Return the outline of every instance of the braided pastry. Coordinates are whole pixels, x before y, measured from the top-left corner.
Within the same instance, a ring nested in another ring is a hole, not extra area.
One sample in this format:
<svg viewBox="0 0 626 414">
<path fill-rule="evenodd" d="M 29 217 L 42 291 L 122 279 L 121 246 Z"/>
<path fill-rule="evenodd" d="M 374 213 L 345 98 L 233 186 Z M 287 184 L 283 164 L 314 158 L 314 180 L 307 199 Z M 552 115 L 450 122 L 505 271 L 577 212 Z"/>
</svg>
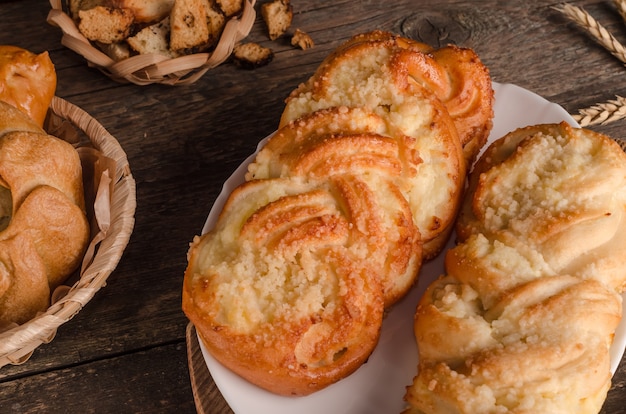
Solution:
<svg viewBox="0 0 626 414">
<path fill-rule="evenodd" d="M 469 165 L 485 142 L 492 126 L 494 96 L 488 71 L 472 50 L 450 46 L 436 51 L 426 45 L 381 30 L 355 36 L 340 46 L 324 60 L 313 75 L 289 95 L 279 124 L 284 127 L 291 121 L 321 109 L 336 107 L 357 107 L 367 109 L 385 120 L 393 130 L 393 134 L 405 136 L 410 149 L 426 145 L 433 145 L 428 151 L 418 151 L 424 162 L 421 169 L 439 169 L 451 178 L 441 186 L 421 187 L 422 192 L 409 199 L 423 241 L 424 258 L 429 259 L 438 254 L 452 230 L 456 210 L 450 209 L 448 201 L 458 190 L 461 181 L 465 180 L 465 173 L 456 166 L 456 162 Z M 453 153 L 442 137 L 441 130 L 451 131 L 458 142 L 458 154 Z M 451 169 L 462 171 L 460 176 L 454 177 L 449 173 Z"/>
<path fill-rule="evenodd" d="M 418 306 L 415 318 L 415 331 L 419 352 L 418 374 L 407 391 L 408 413 L 598 413 L 610 387 L 609 350 L 615 330 L 621 318 L 621 293 L 626 287 L 626 154 L 608 137 L 563 123 L 526 127 L 513 132 L 492 144 L 478 162 L 470 177 L 470 186 L 458 223 L 459 244 L 448 252 L 445 259 L 446 274 L 429 286 Z"/>
<path fill-rule="evenodd" d="M 89 227 L 84 210 L 82 171 L 78 154 L 69 143 L 45 133 L 31 119 L 11 105 L 0 101 L 0 246 L 0 328 L 13 323 L 24 323 L 48 307 L 51 293 L 78 266 L 89 238 Z"/>
<path fill-rule="evenodd" d="M 424 237 L 431 237 L 431 233 L 420 232 L 418 228 L 429 229 L 435 211 L 442 215 L 456 214 L 455 200 L 460 198 L 462 177 L 458 163 L 422 159 L 419 154 L 430 153 L 451 154 L 446 160 L 453 160 L 458 151 L 454 136 L 441 129 L 433 129 L 430 135 L 418 141 L 411 139 L 396 131 L 380 116 L 361 108 L 334 107 L 312 113 L 286 125 L 271 137 L 248 168 L 247 179 L 260 179 L 278 177 L 295 177 L 322 180 L 337 176 L 348 175 L 357 177 L 373 195 L 370 209 L 379 209 L 381 213 L 369 215 L 377 222 L 364 231 L 373 239 L 371 254 L 381 265 L 386 306 L 390 306 L 405 294 L 413 284 L 422 260 L 422 242 Z M 427 198 L 424 193 L 435 188 L 448 189 L 448 193 L 441 190 L 442 198 Z"/>
<path fill-rule="evenodd" d="M 352 225 L 355 221 L 369 223 L 371 197 L 363 197 L 363 184 L 351 177 L 341 177 L 319 185 L 283 179 L 254 180 L 236 188 L 228 199 L 213 231 L 193 242 L 183 290 L 183 309 L 196 326 L 207 348 L 220 362 L 251 382 L 278 394 L 305 395 L 320 389 L 356 370 L 367 358 L 377 343 L 383 310 L 380 281 L 375 271 L 377 264 L 369 258 L 371 251 L 368 238 Z"/>
<path fill-rule="evenodd" d="M 456 127 L 467 163 L 471 165 L 479 151 L 486 142 L 492 127 L 494 94 L 488 70 L 473 50 L 452 45 L 437 49 L 423 43 L 382 31 L 374 31 L 355 36 L 341 45 L 323 61 L 314 75 L 289 95 L 281 120 L 281 126 L 307 112 L 330 106 L 364 106 L 384 116 L 388 116 L 393 123 L 399 120 L 394 110 L 409 95 L 414 94 L 416 84 L 424 87 L 444 104 Z M 410 136 L 418 136 L 420 123 L 414 125 L 411 119 L 404 117 L 404 122 L 396 124 L 401 131 Z"/>
</svg>

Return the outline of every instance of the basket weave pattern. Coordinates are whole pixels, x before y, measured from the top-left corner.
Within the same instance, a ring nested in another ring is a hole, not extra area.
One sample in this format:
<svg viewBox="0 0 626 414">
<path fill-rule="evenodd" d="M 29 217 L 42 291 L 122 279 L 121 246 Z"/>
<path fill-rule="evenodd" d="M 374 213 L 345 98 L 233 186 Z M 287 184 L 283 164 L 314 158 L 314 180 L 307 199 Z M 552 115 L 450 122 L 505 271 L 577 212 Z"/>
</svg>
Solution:
<svg viewBox="0 0 626 414">
<path fill-rule="evenodd" d="M 93 251 L 93 257 L 87 252 L 79 280 L 71 286 L 62 286 L 62 293 L 55 291 L 56 295 L 61 296 L 46 311 L 24 324 L 0 333 L 0 367 L 10 364 L 20 364 L 27 361 L 37 347 L 52 340 L 59 326 L 68 321 L 79 312 L 98 290 L 104 286 L 108 277 L 117 265 L 129 241 L 134 225 L 134 217 L 136 206 L 135 180 L 132 176 L 126 155 L 116 139 L 106 131 L 102 125 L 81 109 L 60 98 L 54 97 L 49 111 L 57 116 L 68 121 L 76 128 L 85 133 L 94 148 L 115 164 L 115 171 L 105 192 L 108 199 L 107 218 L 97 231 L 91 243 L 98 246 Z"/>
<path fill-rule="evenodd" d="M 224 62 L 231 54 L 236 44 L 248 35 L 256 18 L 254 6 L 256 0 L 244 0 L 244 6 L 241 15 L 228 21 L 214 50 L 209 53 L 199 53 L 173 58 L 155 54 L 140 54 L 117 62 L 91 44 L 78 29 L 73 19 L 63 11 L 62 0 L 49 0 L 52 7 L 47 18 L 49 24 L 59 27 L 63 31 L 62 44 L 85 58 L 91 67 L 95 67 L 112 79 L 121 82 L 129 82 L 139 85 L 146 85 L 156 83 L 172 85 L 184 85 L 194 83 L 208 71 Z"/>
</svg>

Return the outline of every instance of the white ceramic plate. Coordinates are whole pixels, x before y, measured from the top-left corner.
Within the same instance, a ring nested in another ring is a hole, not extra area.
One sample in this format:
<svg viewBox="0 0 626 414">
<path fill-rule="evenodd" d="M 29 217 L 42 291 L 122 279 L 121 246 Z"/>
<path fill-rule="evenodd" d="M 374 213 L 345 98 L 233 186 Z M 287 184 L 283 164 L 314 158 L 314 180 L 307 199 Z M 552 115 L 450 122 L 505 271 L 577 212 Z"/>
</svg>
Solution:
<svg viewBox="0 0 626 414">
<path fill-rule="evenodd" d="M 416 306 L 427 285 L 443 271 L 443 255 L 422 266 L 417 286 L 393 308 L 383 324 L 380 341 L 367 363 L 350 376 L 318 392 L 306 397 L 284 397 L 275 395 L 253 385 L 225 368 L 210 355 L 200 340 L 201 349 L 211 375 L 226 400 L 236 414 L 317 414 L 321 413 L 344 414 L 361 414 L 400 413 L 404 407 L 403 398 L 406 386 L 410 385 L 417 372 L 418 354 L 413 332 L 413 317 Z M 489 142 L 494 140 L 517 128 L 535 124 L 565 121 L 577 126 L 575 120 L 561 107 L 533 93 L 514 85 L 494 83 L 495 96 L 494 123 Z M 253 158 L 254 153 L 240 166 L 226 182 L 209 215 L 203 231 L 208 231 L 214 224 L 229 193 L 243 181 L 247 166 Z M 615 372 L 626 346 L 626 318 L 623 318 L 615 336 L 615 341 L 611 349 L 611 371 Z"/>
</svg>

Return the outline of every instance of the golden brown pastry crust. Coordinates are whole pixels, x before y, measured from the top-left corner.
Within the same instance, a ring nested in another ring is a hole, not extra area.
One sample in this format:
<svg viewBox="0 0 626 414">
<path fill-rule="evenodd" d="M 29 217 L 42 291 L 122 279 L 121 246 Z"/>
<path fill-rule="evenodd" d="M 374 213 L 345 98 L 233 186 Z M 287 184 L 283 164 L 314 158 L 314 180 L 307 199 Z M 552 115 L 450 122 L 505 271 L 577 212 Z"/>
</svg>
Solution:
<svg viewBox="0 0 626 414">
<path fill-rule="evenodd" d="M 56 74 L 54 66 L 47 52 L 36 54 L 16 46 L 0 45 L 0 100 L 13 105 L 26 114 L 39 126 L 42 127 L 49 107 L 56 90 Z"/>
<path fill-rule="evenodd" d="M 369 260 L 368 239 L 359 233 L 353 223 L 361 220 L 368 221 L 368 200 L 356 195 L 353 187 L 360 184 L 355 180 L 340 178 L 329 184 L 312 184 L 283 179 L 253 180 L 235 189 L 228 199 L 213 231 L 195 239 L 190 250 L 183 288 L 183 310 L 194 324 L 208 349 L 221 363 L 248 380 L 275 393 L 286 395 L 307 395 L 349 375 L 366 360 L 376 345 L 383 316 L 383 305 L 379 275 L 375 273 L 376 264 Z"/>
<path fill-rule="evenodd" d="M 610 387 L 609 349 L 622 314 L 620 294 L 626 286 L 626 154 L 609 137 L 562 123 L 526 127 L 513 132 L 492 144 L 481 157 L 470 177 L 470 186 L 458 224 L 459 244 L 445 254 L 446 274 L 428 287 L 416 310 L 415 331 L 420 357 L 417 377 L 407 391 L 408 413 L 493 413 L 532 413 L 543 412 L 598 413 Z"/>
<path fill-rule="evenodd" d="M 33 123 L 31 119 L 11 105 L 0 101 L 0 197 L 7 198 L 1 204 L 11 211 L 0 211 L 5 215 L 0 233 L 0 242 L 7 246 L 7 252 L 0 260 L 0 268 L 4 268 L 0 290 L 0 327 L 10 323 L 23 323 L 48 307 L 51 293 L 79 264 L 89 239 L 89 226 L 84 210 L 82 171 L 79 156 L 71 144 L 47 134 Z"/>
<path fill-rule="evenodd" d="M 428 185 L 420 182 L 420 177 L 429 177 L 418 172 L 423 162 L 416 150 L 409 145 L 410 140 L 401 134 L 393 135 L 385 120 L 371 112 L 358 108 L 332 108 L 321 110 L 290 123 L 276 132 L 262 148 L 248 169 L 247 180 L 286 177 L 293 177 L 323 181 L 333 177 L 348 176 L 360 182 L 362 197 L 368 199 L 369 218 L 367 222 L 358 223 L 360 231 L 372 240 L 371 256 L 379 262 L 379 272 L 382 276 L 385 301 L 387 308 L 405 295 L 416 279 L 422 260 L 422 240 L 406 197 L 413 186 Z"/>
<path fill-rule="evenodd" d="M 441 250 L 451 232 L 458 207 L 465 178 L 466 165 L 456 127 L 446 108 L 431 90 L 411 80 L 403 64 L 397 64 L 398 55 L 406 52 L 396 44 L 395 38 L 361 42 L 361 37 L 354 37 L 326 58 L 312 77 L 290 94 L 280 121 L 281 126 L 315 111 L 336 107 L 358 107 L 370 111 L 384 119 L 393 130 L 393 134 L 405 137 L 405 147 L 421 160 L 415 177 L 429 177 L 432 181 L 413 185 L 407 197 L 423 241 L 424 256 L 431 259 Z M 384 32 L 375 32 L 373 36 L 386 36 Z"/>
<path fill-rule="evenodd" d="M 38 311 L 46 309 L 49 304 L 50 296 L 50 290 L 44 263 L 39 257 L 31 238 L 25 234 L 18 234 L 14 237 L 0 240 L 0 328 L 14 323 L 21 324 L 27 322 Z"/>
<path fill-rule="evenodd" d="M 280 125 L 299 116 L 296 99 L 305 95 L 310 99 L 318 101 L 328 99 L 332 86 L 341 87 L 336 75 L 341 73 L 342 66 L 352 65 L 351 60 L 374 58 L 376 50 L 385 49 L 390 55 L 379 62 L 388 66 L 389 73 L 397 86 L 406 90 L 409 84 L 418 84 L 427 89 L 437 97 L 445 106 L 456 126 L 467 163 L 471 165 L 479 151 L 486 142 L 492 127 L 494 94 L 488 69 L 473 50 L 452 45 L 437 49 L 423 43 L 384 31 L 374 31 L 354 36 L 331 53 L 322 63 L 314 75 L 290 94 Z"/>
</svg>

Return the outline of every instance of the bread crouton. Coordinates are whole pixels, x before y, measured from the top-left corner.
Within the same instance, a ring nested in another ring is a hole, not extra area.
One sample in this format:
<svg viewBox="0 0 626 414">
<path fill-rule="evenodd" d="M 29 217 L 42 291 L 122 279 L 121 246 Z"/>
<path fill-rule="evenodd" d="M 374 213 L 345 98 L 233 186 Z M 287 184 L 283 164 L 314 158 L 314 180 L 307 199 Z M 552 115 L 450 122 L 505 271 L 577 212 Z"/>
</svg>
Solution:
<svg viewBox="0 0 626 414">
<path fill-rule="evenodd" d="M 156 54 L 166 56 L 172 58 L 177 56 L 177 54 L 171 51 L 169 43 L 170 23 L 170 19 L 169 16 L 157 23 L 144 28 L 135 35 L 128 38 L 127 42 L 133 50 L 141 54 Z"/>
<path fill-rule="evenodd" d="M 207 19 L 209 30 L 208 47 L 215 46 L 218 42 L 220 38 L 226 23 L 226 18 L 222 12 L 215 6 L 208 5 L 207 14 Z"/>
<path fill-rule="evenodd" d="M 170 24 L 171 28 L 170 43 L 170 48 L 175 51 L 180 52 L 196 48 L 199 49 L 206 47 L 209 37 L 209 28 L 207 18 L 207 9 L 209 5 L 207 0 L 176 0 L 172 8 L 170 15 Z"/>
<path fill-rule="evenodd" d="M 273 51 L 269 48 L 264 47 L 257 43 L 251 42 L 239 44 L 234 47 L 233 54 L 234 63 L 238 66 L 245 69 L 253 69 L 270 63 L 274 56 Z"/>
<path fill-rule="evenodd" d="M 78 27 L 80 31 L 87 39 L 107 44 L 118 42 L 123 40 L 129 35 L 131 27 L 134 21 L 134 17 L 132 11 L 128 9 L 115 9 L 101 6 L 97 6 L 91 9 L 79 11 L 79 16 L 80 22 Z"/>
<path fill-rule="evenodd" d="M 108 6 L 105 3 L 106 0 L 68 0 L 67 2 L 68 6 L 69 14 L 72 19 L 77 22 L 79 21 L 79 11 L 83 10 L 87 10 L 95 8 L 97 6 Z"/>
<path fill-rule="evenodd" d="M 263 4 L 261 7 L 261 11 L 263 19 L 265 22 L 268 29 L 268 35 L 271 40 L 275 40 L 286 32 L 291 25 L 293 16 L 293 9 L 290 0 L 274 0 Z"/>
<path fill-rule="evenodd" d="M 226 17 L 230 17 L 239 14 L 243 9 L 243 0 L 215 0 L 220 10 L 223 12 Z"/>
<path fill-rule="evenodd" d="M 304 50 L 308 49 L 314 46 L 314 42 L 312 38 L 306 33 L 300 29 L 296 29 L 291 39 L 291 46 L 298 47 Z"/>
</svg>

